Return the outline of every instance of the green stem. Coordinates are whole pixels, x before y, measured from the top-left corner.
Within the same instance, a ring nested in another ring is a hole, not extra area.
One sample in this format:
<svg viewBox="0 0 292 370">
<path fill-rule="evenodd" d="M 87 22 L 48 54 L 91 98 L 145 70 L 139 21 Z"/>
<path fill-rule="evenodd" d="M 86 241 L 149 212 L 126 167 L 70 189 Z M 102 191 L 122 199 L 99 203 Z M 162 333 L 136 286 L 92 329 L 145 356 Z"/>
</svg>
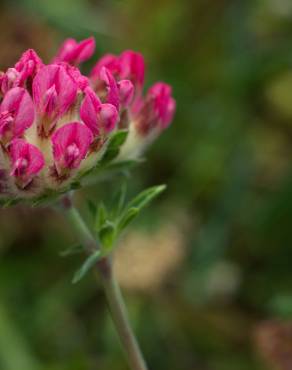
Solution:
<svg viewBox="0 0 292 370">
<path fill-rule="evenodd" d="M 129 321 L 125 304 L 119 287 L 115 278 L 112 269 L 110 276 L 103 278 L 103 284 L 107 298 L 112 317 L 128 358 L 129 364 L 133 370 L 147 370 L 147 367 L 135 336 L 131 328 Z"/>
<path fill-rule="evenodd" d="M 130 366 L 132 370 L 147 370 L 147 367 L 135 336 L 130 325 L 125 304 L 120 290 L 114 275 L 111 260 L 111 259 L 107 257 L 100 260 L 97 264 L 97 270 L 101 279 L 111 314 L 122 345 L 125 352 Z M 100 248 L 99 245 L 95 239 L 78 211 L 74 206 L 70 197 L 67 196 L 62 199 L 62 208 L 66 211 L 67 217 L 71 224 L 78 234 L 81 242 L 84 245 L 86 253 L 90 254 L 92 252 Z"/>
</svg>

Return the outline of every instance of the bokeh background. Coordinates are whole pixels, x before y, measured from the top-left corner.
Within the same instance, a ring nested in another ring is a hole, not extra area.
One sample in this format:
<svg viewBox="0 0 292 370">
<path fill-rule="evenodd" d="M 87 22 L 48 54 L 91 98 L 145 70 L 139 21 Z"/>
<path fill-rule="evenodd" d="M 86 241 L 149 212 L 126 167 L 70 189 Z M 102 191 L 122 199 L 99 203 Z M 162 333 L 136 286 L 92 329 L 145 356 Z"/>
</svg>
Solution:
<svg viewBox="0 0 292 370">
<path fill-rule="evenodd" d="M 26 48 L 35 48 L 47 62 L 65 37 L 81 39 L 94 34 L 97 42 L 96 59 L 105 52 L 117 53 L 129 48 L 142 52 L 147 60 L 147 85 L 161 79 L 173 85 L 178 108 L 174 123 L 148 151 L 147 160 L 126 179 L 130 196 L 148 186 L 163 183 L 169 184 L 167 192 L 140 217 L 126 234 L 116 254 L 116 270 L 126 298 L 132 322 L 151 369 L 192 370 L 292 370 L 292 1 L 287 0 L 51 0 L 9 0 L 0 2 L 0 62 L 2 70 L 14 63 Z M 72 275 L 81 263 L 80 256 L 61 258 L 59 253 L 74 242 L 74 233 L 61 216 L 52 210 L 17 207 L 0 211 L 0 370 L 128 370 L 101 291 L 93 277 L 88 276 L 76 286 L 71 284 Z M 86 207 L 86 199 L 109 201 L 115 190 L 125 179 L 118 177 L 109 183 L 100 183 L 78 193 L 76 201 L 85 217 L 89 217 Z M 93 65 L 94 59 L 84 65 L 85 72 Z"/>
</svg>

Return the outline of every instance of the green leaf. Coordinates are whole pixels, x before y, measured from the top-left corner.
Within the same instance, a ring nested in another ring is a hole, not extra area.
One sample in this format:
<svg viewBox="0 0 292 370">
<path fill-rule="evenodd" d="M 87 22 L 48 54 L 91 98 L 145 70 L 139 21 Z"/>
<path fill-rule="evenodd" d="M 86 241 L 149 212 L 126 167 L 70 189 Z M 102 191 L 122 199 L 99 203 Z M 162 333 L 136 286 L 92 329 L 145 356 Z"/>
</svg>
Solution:
<svg viewBox="0 0 292 370">
<path fill-rule="evenodd" d="M 60 254 L 61 257 L 67 257 L 67 256 L 76 254 L 84 252 L 84 249 L 82 245 L 76 244 L 78 245 L 74 245 L 65 250 L 61 251 Z"/>
<path fill-rule="evenodd" d="M 114 132 L 110 139 L 109 146 L 108 144 L 108 149 L 113 149 L 118 148 L 123 144 L 124 144 L 128 135 L 128 130 L 119 130 L 115 132 Z"/>
<path fill-rule="evenodd" d="M 96 217 L 95 228 L 98 231 L 103 227 L 107 220 L 107 211 L 103 203 L 101 203 L 98 208 Z"/>
<path fill-rule="evenodd" d="M 128 130 L 119 130 L 115 132 L 114 132 L 112 136 L 110 137 L 108 145 L 106 151 L 101 160 L 100 164 L 103 165 L 111 161 L 118 156 L 120 150 L 121 144 L 122 146 L 125 142 L 128 135 Z"/>
<path fill-rule="evenodd" d="M 73 190 L 77 190 L 81 188 L 82 186 L 80 182 L 76 181 L 74 183 L 73 181 L 70 185 L 70 189 Z"/>
<path fill-rule="evenodd" d="M 159 185 L 147 189 L 143 191 L 137 196 L 128 204 L 128 208 L 137 208 L 140 210 L 145 207 L 155 198 L 159 195 L 166 189 L 166 185 Z"/>
<path fill-rule="evenodd" d="M 166 186 L 164 185 L 155 186 L 150 188 L 143 191 L 131 201 L 130 201 L 125 210 L 121 215 L 119 220 L 117 224 L 117 229 L 116 234 L 120 234 L 137 216 L 143 208 L 147 206 L 152 200 L 165 190 Z"/>
<path fill-rule="evenodd" d="M 72 280 L 72 283 L 75 284 L 81 280 L 88 272 L 97 262 L 99 260 L 101 255 L 101 251 L 99 250 L 96 251 L 88 257 L 82 265 L 80 269 L 76 271 Z"/>
<path fill-rule="evenodd" d="M 103 167 L 104 170 L 112 172 L 125 172 L 129 170 L 133 167 L 138 164 L 143 163 L 144 160 L 140 159 L 133 159 L 131 160 L 127 160 L 110 163 Z"/>
<path fill-rule="evenodd" d="M 3 202 L 2 207 L 3 208 L 8 208 L 17 204 L 21 201 L 20 200 L 15 198 L 16 199 L 10 199 L 6 201 Z"/>
<path fill-rule="evenodd" d="M 107 221 L 101 228 L 98 233 L 100 242 L 105 249 L 106 250 L 110 250 L 112 247 L 115 240 L 116 233 L 116 229 L 114 224 L 111 222 Z"/>
<path fill-rule="evenodd" d="M 134 220 L 139 213 L 140 210 L 138 208 L 134 207 L 133 207 L 126 210 L 121 218 L 118 223 L 117 228 L 117 233 L 119 233 L 119 234 Z"/>
<path fill-rule="evenodd" d="M 87 200 L 87 206 L 90 213 L 94 220 L 96 217 L 97 211 L 97 207 L 95 203 L 93 201 L 89 200 Z"/>
<path fill-rule="evenodd" d="M 115 218 L 119 216 L 123 210 L 125 203 L 127 188 L 125 181 L 121 186 L 119 190 L 115 195 L 112 202 L 112 213 L 111 211 L 112 218 Z"/>
</svg>

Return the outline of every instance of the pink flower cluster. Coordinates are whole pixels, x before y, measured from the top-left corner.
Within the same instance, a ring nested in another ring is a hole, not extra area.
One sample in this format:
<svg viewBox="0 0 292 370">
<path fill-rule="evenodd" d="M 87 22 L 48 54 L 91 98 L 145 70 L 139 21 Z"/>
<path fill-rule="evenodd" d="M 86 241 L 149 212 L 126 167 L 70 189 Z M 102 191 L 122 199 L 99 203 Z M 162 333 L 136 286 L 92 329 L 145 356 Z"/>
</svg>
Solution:
<svg viewBox="0 0 292 370">
<path fill-rule="evenodd" d="M 132 156 L 131 152 L 137 152 L 137 148 L 155 137 L 171 123 L 175 109 L 175 101 L 172 97 L 171 87 L 165 83 L 159 82 L 153 85 L 143 97 L 143 90 L 145 67 L 144 60 L 141 54 L 133 51 L 126 51 L 118 56 L 108 54 L 100 58 L 87 78 L 80 72 L 79 65 L 94 55 L 95 43 L 93 37 L 79 42 L 73 39 L 66 40 L 50 64 L 44 64 L 34 50 L 26 50 L 14 67 L 0 73 L 0 91 L 1 95 L 0 114 L 0 198 L 32 198 L 40 195 L 49 189 L 62 190 L 81 174 L 95 166 L 102 157 L 106 149 L 109 136 L 114 130 L 125 129 L 129 131 L 128 137 L 121 150 L 121 155 Z"/>
</svg>

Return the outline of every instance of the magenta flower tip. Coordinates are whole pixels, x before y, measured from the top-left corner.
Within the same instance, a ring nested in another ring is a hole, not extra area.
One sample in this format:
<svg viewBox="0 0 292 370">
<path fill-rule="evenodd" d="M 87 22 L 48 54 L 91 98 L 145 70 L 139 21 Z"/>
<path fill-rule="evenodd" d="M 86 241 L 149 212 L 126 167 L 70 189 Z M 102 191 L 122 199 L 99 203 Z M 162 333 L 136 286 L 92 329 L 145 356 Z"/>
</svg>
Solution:
<svg viewBox="0 0 292 370">
<path fill-rule="evenodd" d="M 100 59 L 96 64 L 93 69 L 91 73 L 91 78 L 95 79 L 97 75 L 98 77 L 102 68 L 102 67 L 106 67 L 114 76 L 118 80 L 124 79 L 128 79 L 137 87 L 141 88 L 144 82 L 145 70 L 145 63 L 142 54 L 130 50 L 126 50 L 121 55 L 117 56 L 111 54 L 107 54 Z"/>
<path fill-rule="evenodd" d="M 52 140 L 54 160 L 58 167 L 67 169 L 71 169 L 78 168 L 82 160 L 86 157 L 89 147 L 93 140 L 93 135 L 89 129 L 84 125 L 78 122 L 72 122 L 63 126 L 56 131 L 52 136 L 51 140 Z"/>
<path fill-rule="evenodd" d="M 28 127 L 29 128 L 33 123 L 35 114 L 34 110 L 34 106 L 31 98 L 28 92 L 24 88 L 16 87 L 9 90 L 5 96 L 0 106 L 0 139 L 20 137 Z"/>
<path fill-rule="evenodd" d="M 129 80 L 122 80 L 118 82 L 119 99 L 122 106 L 126 107 L 130 105 L 130 104 L 133 100 L 134 94 L 134 87 L 133 83 Z"/>
<path fill-rule="evenodd" d="M 33 98 L 39 114 L 44 115 L 56 119 L 66 112 L 73 103 L 76 97 L 77 91 L 77 84 L 65 68 L 61 65 L 51 64 L 40 69 L 33 81 L 32 89 L 33 91 Z"/>
<path fill-rule="evenodd" d="M 111 104 L 107 103 L 103 104 L 92 89 L 88 87 L 85 91 L 85 97 L 81 105 L 80 110 L 80 116 L 82 120 L 85 124 L 92 132 L 95 136 L 103 134 L 108 133 L 114 129 L 118 120 L 118 112 L 115 106 Z"/>
<path fill-rule="evenodd" d="M 59 50 L 56 56 L 53 60 L 53 64 L 54 63 L 66 62 L 73 65 L 78 65 L 83 62 L 91 58 L 94 53 L 95 47 L 95 41 L 93 37 L 89 38 L 84 40 L 78 43 L 75 39 L 70 38 L 65 41 Z"/>
<path fill-rule="evenodd" d="M 153 109 L 156 116 L 159 121 L 160 121 L 162 128 L 166 128 L 171 122 L 173 118 L 175 111 L 176 107 L 176 103 L 172 96 L 172 90 L 171 86 L 165 83 L 161 82 L 157 82 L 149 89 L 148 94 L 150 100 L 153 100 Z"/>
<path fill-rule="evenodd" d="M 13 139 L 9 146 L 9 152 L 12 164 L 11 176 L 22 178 L 26 181 L 31 179 L 32 177 L 36 175 L 41 171 L 45 164 L 43 155 L 39 149 L 35 146 L 29 143 L 22 139 Z"/>
</svg>

